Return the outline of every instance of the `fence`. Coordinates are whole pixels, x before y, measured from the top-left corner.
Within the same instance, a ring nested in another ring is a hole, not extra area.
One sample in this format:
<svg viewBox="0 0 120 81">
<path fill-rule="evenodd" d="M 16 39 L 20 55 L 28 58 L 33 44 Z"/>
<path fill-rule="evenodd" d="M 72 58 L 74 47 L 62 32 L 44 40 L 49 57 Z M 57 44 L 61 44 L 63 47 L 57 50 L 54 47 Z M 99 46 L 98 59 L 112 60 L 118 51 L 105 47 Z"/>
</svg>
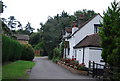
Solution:
<svg viewBox="0 0 120 81">
<path fill-rule="evenodd" d="M 100 77 L 98 78 L 102 77 L 103 77 L 103 76 L 105 65 L 100 64 L 96 63 L 93 61 L 94 62 L 89 61 L 89 65 L 88 74 L 91 75 L 93 76 L 91 77 Z"/>
<path fill-rule="evenodd" d="M 34 50 L 34 54 L 37 56 L 40 56 L 40 50 Z"/>
<path fill-rule="evenodd" d="M 120 74 L 119 76 L 120 68 L 116 67 L 112 67 L 114 66 L 110 67 L 108 64 L 104 64 L 106 65 L 96 63 L 93 61 L 94 62 L 89 61 L 88 75 L 92 75 L 90 76 L 97 78 L 101 78 L 105 80 L 106 81 L 113 81 L 114 78 L 116 78 L 120 80 Z M 118 74 L 117 75 L 117 76 L 114 75 Z M 116 81 L 118 81 L 117 79 Z"/>
</svg>

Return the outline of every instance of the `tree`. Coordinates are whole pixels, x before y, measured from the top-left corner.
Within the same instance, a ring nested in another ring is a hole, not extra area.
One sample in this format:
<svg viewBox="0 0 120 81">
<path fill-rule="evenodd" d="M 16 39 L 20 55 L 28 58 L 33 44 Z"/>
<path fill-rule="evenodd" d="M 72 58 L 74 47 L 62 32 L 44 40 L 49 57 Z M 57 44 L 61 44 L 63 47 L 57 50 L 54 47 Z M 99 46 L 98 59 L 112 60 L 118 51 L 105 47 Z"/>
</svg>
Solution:
<svg viewBox="0 0 120 81">
<path fill-rule="evenodd" d="M 78 24 L 79 27 L 81 23 L 83 23 L 94 16 L 96 14 L 93 10 L 89 10 L 83 9 L 84 10 L 79 10 L 74 13 L 76 20 Z M 81 20 L 83 21 L 80 21 L 80 17 L 85 17 Z"/>
<path fill-rule="evenodd" d="M 109 6 L 107 12 L 104 12 L 103 22 L 101 23 L 103 27 L 100 29 L 101 42 L 101 46 L 103 49 L 102 53 L 102 57 L 106 63 L 108 63 L 112 69 L 110 70 L 116 73 L 115 75 L 114 73 L 112 79 L 116 79 L 113 81 L 118 81 L 118 78 L 120 81 L 120 68 L 119 70 L 120 66 L 120 8 L 118 8 L 118 4 L 115 0 L 112 4 L 111 2 L 111 9 Z M 116 69 L 111 67 L 117 67 Z"/>
<path fill-rule="evenodd" d="M 19 24 L 17 26 L 19 29 L 20 31 L 20 29 L 23 30 L 22 25 L 20 21 L 15 21 Z"/>
<path fill-rule="evenodd" d="M 35 32 L 31 34 L 30 37 L 29 43 L 34 47 L 36 45 L 42 40 L 41 33 L 39 32 L 35 33 Z"/>
<path fill-rule="evenodd" d="M 15 31 L 16 25 L 15 19 L 16 20 L 14 16 L 11 16 L 7 19 L 9 19 L 8 22 L 8 27 L 12 28 L 10 29 L 13 30 L 14 29 Z"/>
<path fill-rule="evenodd" d="M 25 33 L 29 35 L 34 32 L 32 31 L 35 30 L 35 29 L 31 27 L 31 23 L 28 22 L 25 27 Z"/>
</svg>

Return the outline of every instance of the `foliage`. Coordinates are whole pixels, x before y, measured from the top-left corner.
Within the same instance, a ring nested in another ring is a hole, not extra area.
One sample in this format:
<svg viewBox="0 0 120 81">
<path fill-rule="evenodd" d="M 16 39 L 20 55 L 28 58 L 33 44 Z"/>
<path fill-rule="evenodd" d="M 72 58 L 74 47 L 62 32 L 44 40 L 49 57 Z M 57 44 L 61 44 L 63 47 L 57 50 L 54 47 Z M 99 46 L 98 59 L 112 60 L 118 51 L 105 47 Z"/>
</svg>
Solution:
<svg viewBox="0 0 120 81">
<path fill-rule="evenodd" d="M 21 60 L 23 60 L 32 61 L 34 57 L 34 52 L 32 46 L 29 44 L 24 44 L 24 48 L 22 53 Z"/>
<path fill-rule="evenodd" d="M 36 64 L 34 62 L 26 61 L 18 61 L 8 64 L 2 66 L 2 78 L 3 80 L 1 81 L 4 81 L 4 79 L 16 79 L 23 77 L 25 78 L 26 74 L 26 70 L 29 69 L 30 69 Z M 7 81 L 8 81 L 9 80 L 7 80 Z"/>
<path fill-rule="evenodd" d="M 2 36 L 2 44 L 3 42 L 2 47 L 2 61 L 3 63 L 9 61 L 14 61 L 20 59 L 22 53 L 23 47 L 20 43 L 5 36 Z M 6 52 L 6 50 L 7 50 L 7 51 Z M 15 51 L 14 52 L 14 50 L 15 50 Z"/>
<path fill-rule="evenodd" d="M 101 46 L 103 49 L 102 53 L 102 57 L 106 63 L 107 63 L 111 66 L 109 67 L 116 67 L 120 68 L 120 60 L 119 62 L 120 56 L 120 31 L 119 33 L 120 29 L 120 16 L 119 18 L 120 14 L 120 8 L 118 8 L 118 4 L 115 0 L 112 4 L 111 2 L 111 9 L 109 6 L 107 12 L 104 12 L 103 22 L 101 23 L 103 27 L 100 29 L 101 42 Z M 114 72 L 120 73 L 120 70 L 117 70 L 117 68 L 115 72 L 115 69 L 112 70 Z M 116 76 L 119 77 L 120 77 L 120 76 Z"/>
<path fill-rule="evenodd" d="M 2 23 L 2 30 L 4 31 L 3 34 L 5 34 L 9 36 L 11 36 L 11 34 L 12 34 L 10 30 L 4 22 L 0 20 L 0 23 Z"/>
<path fill-rule="evenodd" d="M 44 42 L 42 41 L 38 43 L 34 48 L 36 50 L 40 50 L 40 55 L 42 56 L 46 56 L 46 54 L 44 50 Z"/>
<path fill-rule="evenodd" d="M 28 22 L 25 27 L 25 33 L 29 35 L 34 32 L 32 31 L 35 30 L 35 29 L 31 27 L 31 23 Z"/>
<path fill-rule="evenodd" d="M 15 20 L 16 20 L 14 16 L 11 16 L 7 19 L 9 19 L 8 22 L 8 27 L 12 28 L 10 29 L 15 29 L 16 28 L 16 24 Z"/>
<path fill-rule="evenodd" d="M 83 9 L 84 10 L 79 10 L 74 13 L 74 14 L 77 20 L 80 16 L 80 15 L 84 15 L 82 16 L 86 17 L 82 20 L 86 21 L 91 18 L 96 14 L 93 10 L 89 10 Z"/>
<path fill-rule="evenodd" d="M 63 59 L 63 47 L 64 49 L 63 45 L 64 45 L 62 42 L 55 48 L 54 48 L 53 52 L 54 51 L 52 60 L 55 62 L 58 62 L 62 57 Z"/>
<path fill-rule="evenodd" d="M 52 60 L 55 62 L 58 62 L 60 60 L 61 52 L 60 48 L 56 47 L 55 49 L 54 47 L 54 52 Z"/>
<path fill-rule="evenodd" d="M 39 32 L 35 33 L 32 33 L 30 36 L 30 38 L 29 43 L 34 47 L 40 42 L 42 37 L 41 38 L 41 33 Z"/>
<path fill-rule="evenodd" d="M 67 26 L 69 26 L 71 20 L 70 19 L 69 15 L 65 12 L 64 12 L 60 15 L 58 15 L 54 17 L 55 18 L 49 17 L 49 18 L 45 24 L 44 25 L 43 24 L 41 28 L 42 30 L 42 34 L 43 40 L 45 44 L 44 43 L 45 47 L 45 50 L 47 53 L 50 59 L 54 58 L 53 57 L 53 49 L 62 41 L 60 40 L 62 37 L 62 30 Z"/>
<path fill-rule="evenodd" d="M 32 60 L 34 58 L 34 54 L 33 49 L 29 44 L 24 45 L 19 43 L 18 41 L 11 39 L 5 36 L 2 36 L 2 62 L 4 63 L 10 61 L 14 61 L 22 59 L 23 60 Z"/>
</svg>

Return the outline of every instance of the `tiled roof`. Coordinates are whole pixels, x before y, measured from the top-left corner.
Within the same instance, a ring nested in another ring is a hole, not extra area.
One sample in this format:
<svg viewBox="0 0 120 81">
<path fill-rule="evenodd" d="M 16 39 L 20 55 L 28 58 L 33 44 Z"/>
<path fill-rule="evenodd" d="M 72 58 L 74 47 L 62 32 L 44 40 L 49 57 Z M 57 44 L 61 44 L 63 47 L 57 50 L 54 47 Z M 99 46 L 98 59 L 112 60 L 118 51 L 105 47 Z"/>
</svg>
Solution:
<svg viewBox="0 0 120 81">
<path fill-rule="evenodd" d="M 91 34 L 93 35 L 88 35 L 81 41 L 75 46 L 74 47 L 74 48 L 87 47 L 89 46 L 94 47 L 100 47 L 100 38 L 98 34 Z"/>
<path fill-rule="evenodd" d="M 15 37 L 17 37 L 17 40 L 27 40 L 28 41 L 29 40 L 29 36 L 24 34 L 14 34 Z"/>
</svg>

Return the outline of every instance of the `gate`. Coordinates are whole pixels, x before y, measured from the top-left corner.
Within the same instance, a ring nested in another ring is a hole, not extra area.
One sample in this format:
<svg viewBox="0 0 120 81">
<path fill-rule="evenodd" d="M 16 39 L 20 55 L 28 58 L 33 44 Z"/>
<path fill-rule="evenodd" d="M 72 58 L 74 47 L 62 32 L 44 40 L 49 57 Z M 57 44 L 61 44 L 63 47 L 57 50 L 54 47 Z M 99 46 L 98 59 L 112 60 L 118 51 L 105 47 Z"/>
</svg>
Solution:
<svg viewBox="0 0 120 81">
<path fill-rule="evenodd" d="M 99 78 L 103 77 L 105 65 L 100 64 L 96 63 L 93 61 L 94 62 L 89 61 L 88 76 L 89 75 L 93 76 L 91 77 L 97 77 L 95 78 L 99 77 Z"/>
</svg>

